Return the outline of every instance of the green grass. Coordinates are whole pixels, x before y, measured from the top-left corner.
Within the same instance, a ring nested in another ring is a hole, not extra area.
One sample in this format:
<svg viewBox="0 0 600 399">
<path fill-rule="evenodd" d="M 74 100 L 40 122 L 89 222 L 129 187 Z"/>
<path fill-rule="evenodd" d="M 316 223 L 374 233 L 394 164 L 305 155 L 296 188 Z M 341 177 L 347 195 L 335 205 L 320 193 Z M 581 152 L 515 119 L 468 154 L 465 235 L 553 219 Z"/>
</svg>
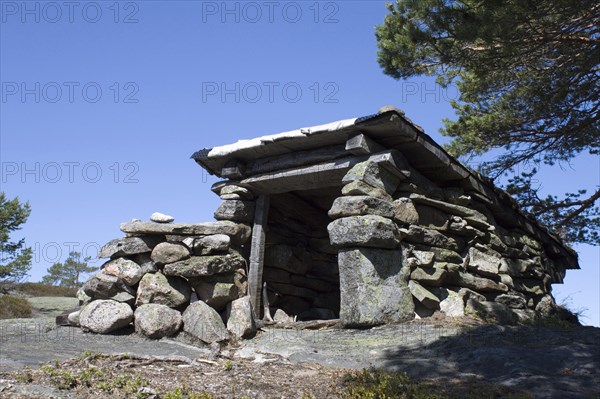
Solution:
<svg viewBox="0 0 600 399">
<path fill-rule="evenodd" d="M 8 295 L 4 295 L 0 297 L 0 319 L 25 318 L 31 317 L 32 313 L 32 307 L 30 303 L 25 298 L 17 296 Z"/>
<path fill-rule="evenodd" d="M 346 399 L 489 399 L 503 398 L 510 399 L 532 399 L 531 395 L 525 392 L 508 389 L 502 386 L 475 381 L 467 381 L 456 383 L 437 383 L 430 381 L 413 381 L 406 373 L 398 373 L 374 369 L 373 368 L 346 374 L 340 397 Z"/>
</svg>

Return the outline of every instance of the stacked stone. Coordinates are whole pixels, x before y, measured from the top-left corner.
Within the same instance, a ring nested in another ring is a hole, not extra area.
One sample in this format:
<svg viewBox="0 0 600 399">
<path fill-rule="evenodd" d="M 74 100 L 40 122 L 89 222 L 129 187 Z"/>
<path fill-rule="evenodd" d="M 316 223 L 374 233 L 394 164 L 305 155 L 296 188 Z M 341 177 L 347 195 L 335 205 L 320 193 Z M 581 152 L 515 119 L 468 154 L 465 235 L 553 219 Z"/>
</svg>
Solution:
<svg viewBox="0 0 600 399">
<path fill-rule="evenodd" d="M 151 338 L 159 338 L 176 334 L 181 329 L 207 343 L 228 339 L 231 334 L 238 337 L 246 336 L 256 331 L 251 315 L 249 298 L 247 294 L 246 261 L 238 251 L 250 236 L 250 227 L 246 224 L 227 221 L 188 224 L 174 223 L 172 218 L 161 214 L 153 214 L 150 222 L 134 221 L 122 224 L 120 229 L 128 235 L 123 238 L 112 240 L 100 249 L 98 257 L 110 259 L 83 287 L 85 305 L 79 313 L 79 324 L 85 329 L 98 333 L 109 333 L 129 325 L 133 320 L 136 332 Z"/>
<path fill-rule="evenodd" d="M 474 313 L 488 320 L 506 324 L 532 319 L 536 314 L 552 312 L 554 306 L 550 284 L 557 269 L 539 241 L 520 228 L 504 229 L 494 219 L 483 198 L 478 193 L 466 193 L 460 188 L 440 188 L 409 166 L 405 174 L 394 174 L 382 164 L 367 161 L 354 166 L 344 178 L 343 196 L 336 199 L 329 213 L 334 220 L 328 227 L 331 242 L 339 248 L 340 285 L 342 308 L 340 316 L 345 325 L 373 325 L 404 320 L 413 317 L 413 301 L 415 317 L 427 317 L 439 310 L 450 316 L 463 316 L 467 313 Z M 405 300 L 407 289 L 413 295 L 410 303 Z"/>
<path fill-rule="evenodd" d="M 339 248 L 338 256 L 341 304 L 340 317 L 345 326 L 356 326 L 373 325 L 398 322 L 414 318 L 414 307 L 408 284 L 409 269 L 402 264 L 402 232 L 394 221 L 394 209 L 391 195 L 399 185 L 401 178 L 387 170 L 380 164 L 369 161 L 356 164 L 345 176 L 342 181 L 345 185 L 342 190 L 343 197 L 336 198 L 328 215 L 335 220 L 327 226 L 331 243 Z"/>
<path fill-rule="evenodd" d="M 400 184 L 394 196 L 394 218 L 404 237 L 403 241 L 404 263 L 411 268 L 410 288 L 415 300 L 417 317 L 428 316 L 438 309 L 451 316 L 460 316 L 471 312 L 489 320 L 507 324 L 530 319 L 535 316 L 536 307 L 550 291 L 551 278 L 549 271 L 554 269 L 550 260 L 545 254 L 541 243 L 518 228 L 507 230 L 499 225 L 486 205 L 485 199 L 477 193 L 466 193 L 457 187 L 441 188 L 436 186 L 414 170 L 411 170 L 411 178 Z M 546 300 L 554 302 L 549 295 Z"/>
</svg>

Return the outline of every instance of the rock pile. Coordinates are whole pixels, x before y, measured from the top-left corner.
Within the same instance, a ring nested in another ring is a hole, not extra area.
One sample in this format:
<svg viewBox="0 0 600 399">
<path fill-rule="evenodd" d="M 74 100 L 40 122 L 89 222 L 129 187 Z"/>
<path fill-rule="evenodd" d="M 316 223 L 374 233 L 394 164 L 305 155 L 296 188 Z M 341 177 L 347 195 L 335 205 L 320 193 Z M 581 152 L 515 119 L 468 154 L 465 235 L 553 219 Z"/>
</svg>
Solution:
<svg viewBox="0 0 600 399">
<path fill-rule="evenodd" d="M 83 328 L 96 333 L 109 333 L 122 328 L 133 322 L 136 332 L 155 339 L 174 335 L 182 330 L 208 343 L 229 339 L 230 335 L 240 338 L 252 334 L 256 331 L 247 295 L 246 261 L 241 252 L 250 236 L 250 227 L 237 218 L 237 210 L 230 207 L 226 220 L 206 223 L 173 223 L 173 217 L 157 213 L 153 214 L 149 223 L 136 220 L 121 225 L 121 230 L 126 233 L 126 237 L 112 240 L 100 249 L 98 257 L 110 259 L 102 266 L 100 271 L 86 282 L 82 289 L 84 305 L 79 313 L 77 322 Z"/>
</svg>

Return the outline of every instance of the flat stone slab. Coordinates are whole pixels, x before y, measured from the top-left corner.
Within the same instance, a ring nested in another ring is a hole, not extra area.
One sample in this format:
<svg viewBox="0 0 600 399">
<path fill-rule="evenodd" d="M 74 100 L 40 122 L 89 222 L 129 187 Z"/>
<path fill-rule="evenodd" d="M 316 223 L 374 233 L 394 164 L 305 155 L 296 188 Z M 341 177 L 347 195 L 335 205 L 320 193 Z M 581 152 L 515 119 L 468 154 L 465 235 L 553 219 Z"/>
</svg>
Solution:
<svg viewBox="0 0 600 399">
<path fill-rule="evenodd" d="M 164 224 L 152 222 L 127 222 L 120 224 L 120 230 L 125 233 L 134 234 L 181 235 L 205 235 L 224 234 L 241 239 L 250 237 L 251 230 L 249 226 L 243 225 L 229 221 L 217 221 L 215 222 L 193 223 L 176 223 Z"/>
</svg>

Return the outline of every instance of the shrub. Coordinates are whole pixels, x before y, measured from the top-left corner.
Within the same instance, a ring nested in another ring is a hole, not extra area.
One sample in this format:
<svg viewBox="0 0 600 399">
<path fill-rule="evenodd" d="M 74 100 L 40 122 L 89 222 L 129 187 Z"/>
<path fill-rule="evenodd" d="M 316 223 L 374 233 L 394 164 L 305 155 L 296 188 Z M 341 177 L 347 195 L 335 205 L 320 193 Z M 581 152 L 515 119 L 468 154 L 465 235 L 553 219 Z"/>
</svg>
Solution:
<svg viewBox="0 0 600 399">
<path fill-rule="evenodd" d="M 41 283 L 23 283 L 15 286 L 15 290 L 25 295 L 28 295 L 36 297 L 46 296 L 57 297 L 76 297 L 77 289 L 58 286 L 49 285 Z"/>
<path fill-rule="evenodd" d="M 25 298 L 16 296 L 9 295 L 5 295 L 0 297 L 0 319 L 25 318 L 31 317 L 32 313 L 32 309 L 31 305 Z"/>
</svg>

